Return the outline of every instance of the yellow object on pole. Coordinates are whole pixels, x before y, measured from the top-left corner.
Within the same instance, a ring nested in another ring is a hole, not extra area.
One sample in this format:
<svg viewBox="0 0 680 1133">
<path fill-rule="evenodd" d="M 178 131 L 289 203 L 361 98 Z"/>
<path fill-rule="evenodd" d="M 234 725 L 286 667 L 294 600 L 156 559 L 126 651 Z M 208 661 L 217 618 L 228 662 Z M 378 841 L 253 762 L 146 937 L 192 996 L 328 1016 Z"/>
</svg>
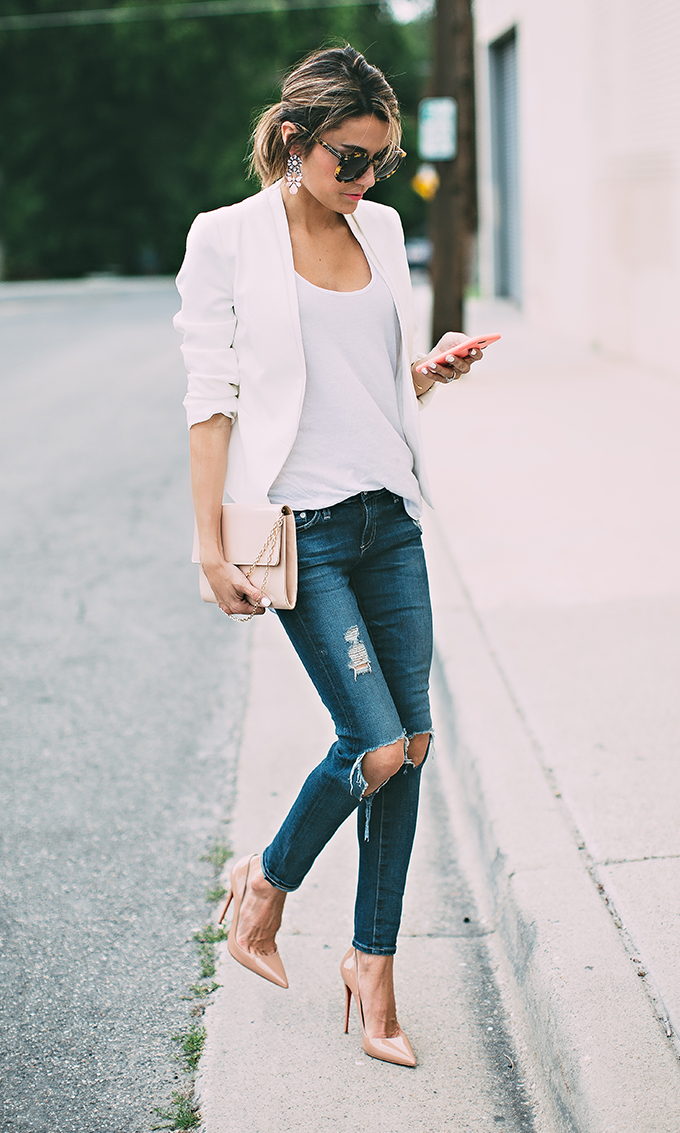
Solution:
<svg viewBox="0 0 680 1133">
<path fill-rule="evenodd" d="M 439 187 L 440 179 L 436 169 L 431 163 L 424 163 L 418 169 L 411 181 L 411 185 L 415 192 L 425 200 L 429 201 L 433 199 Z"/>
</svg>

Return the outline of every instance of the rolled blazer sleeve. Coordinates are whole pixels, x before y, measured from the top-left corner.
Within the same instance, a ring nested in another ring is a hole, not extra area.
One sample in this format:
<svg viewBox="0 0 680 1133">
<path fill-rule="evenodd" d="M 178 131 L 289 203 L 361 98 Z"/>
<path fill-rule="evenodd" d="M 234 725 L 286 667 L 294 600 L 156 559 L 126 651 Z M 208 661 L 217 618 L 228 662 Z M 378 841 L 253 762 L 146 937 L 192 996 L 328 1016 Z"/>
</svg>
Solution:
<svg viewBox="0 0 680 1133">
<path fill-rule="evenodd" d="M 197 216 L 188 234 L 185 257 L 176 281 L 182 302 L 181 311 L 175 316 L 174 327 L 184 335 L 182 350 L 188 374 L 188 390 L 184 402 L 189 427 L 219 413 L 234 419 L 238 413 L 239 374 L 234 342 L 237 324 L 233 298 L 234 261 L 224 251 L 220 232 L 213 214 L 204 213 Z"/>
</svg>

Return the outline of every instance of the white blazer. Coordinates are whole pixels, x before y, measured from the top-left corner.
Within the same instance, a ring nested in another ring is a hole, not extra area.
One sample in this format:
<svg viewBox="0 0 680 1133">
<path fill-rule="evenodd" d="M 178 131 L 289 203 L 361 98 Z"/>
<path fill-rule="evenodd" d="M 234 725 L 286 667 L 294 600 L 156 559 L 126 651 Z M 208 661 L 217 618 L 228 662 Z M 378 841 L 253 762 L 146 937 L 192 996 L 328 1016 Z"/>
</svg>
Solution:
<svg viewBox="0 0 680 1133">
<path fill-rule="evenodd" d="M 183 304 L 173 323 L 184 335 L 183 352 L 188 374 L 188 391 L 184 401 L 189 427 L 220 413 L 233 418 L 225 492 L 236 503 L 267 504 L 268 491 L 279 474 L 295 441 L 305 392 L 306 376 L 290 234 L 279 182 L 240 203 L 198 215 L 188 234 L 185 258 L 176 281 Z M 403 433 L 414 457 L 414 469 L 424 500 L 431 503 L 422 458 L 418 403 L 412 381 L 414 321 L 411 285 L 400 219 L 395 209 L 363 200 L 347 218 L 350 228 L 389 286 L 399 318 L 402 339 L 397 376 L 397 392 Z"/>
</svg>

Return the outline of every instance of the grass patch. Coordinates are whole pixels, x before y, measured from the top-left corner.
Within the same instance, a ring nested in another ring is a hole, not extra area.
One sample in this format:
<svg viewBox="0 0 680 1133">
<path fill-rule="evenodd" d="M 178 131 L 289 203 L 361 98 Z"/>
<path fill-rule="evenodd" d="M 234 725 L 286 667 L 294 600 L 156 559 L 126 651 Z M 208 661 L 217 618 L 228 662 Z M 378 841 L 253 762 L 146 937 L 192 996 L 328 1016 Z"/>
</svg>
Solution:
<svg viewBox="0 0 680 1133">
<path fill-rule="evenodd" d="M 200 1114 L 193 1098 L 193 1089 L 182 1091 L 172 1091 L 172 1101 L 166 1109 L 156 1106 L 154 1112 L 167 1124 L 151 1126 L 153 1130 L 187 1130 L 197 1128 L 200 1123 Z"/>
<path fill-rule="evenodd" d="M 193 934 L 199 958 L 201 979 L 209 982 L 190 985 L 191 995 L 181 997 L 193 1001 L 191 1015 L 198 1018 L 204 1014 L 208 998 L 221 986 L 212 978 L 216 971 L 217 952 L 216 945 L 227 939 L 228 932 L 220 926 L 208 924 Z M 200 1112 L 193 1093 L 193 1082 L 189 1082 L 183 1089 L 172 1092 L 172 1101 L 167 1107 L 154 1107 L 154 1113 L 165 1123 L 153 1125 L 152 1130 L 186 1130 L 197 1129 L 201 1122 Z M 206 1028 L 193 1021 L 186 1030 L 170 1037 L 179 1047 L 177 1060 L 186 1074 L 194 1076 L 206 1041 Z M 209 863 L 213 869 L 213 881 L 206 893 L 206 900 L 214 905 L 225 896 L 227 891 L 218 880 L 226 863 L 234 854 L 224 839 L 215 838 L 210 841 L 200 860 Z"/>
<path fill-rule="evenodd" d="M 206 901 L 210 904 L 216 904 L 225 897 L 227 893 L 227 889 L 220 884 L 206 890 Z"/>
<path fill-rule="evenodd" d="M 200 860 L 207 862 L 213 866 L 215 876 L 219 875 L 227 861 L 233 856 L 233 852 L 226 841 L 219 839 L 215 839 L 209 844 L 205 853 L 201 856 Z"/>
<path fill-rule="evenodd" d="M 183 1069 L 188 1073 L 195 1071 L 206 1040 L 206 1027 L 199 1027 L 194 1023 L 185 1032 L 172 1036 L 172 1041 L 178 1044 L 180 1048 L 178 1057 Z"/>
<path fill-rule="evenodd" d="M 209 923 L 196 932 L 193 937 L 196 943 L 201 967 L 201 978 L 206 979 L 213 977 L 216 969 L 216 944 L 226 940 L 229 932 L 221 926 L 215 926 Z"/>
<path fill-rule="evenodd" d="M 200 999 L 205 999 L 220 987 L 223 986 L 214 981 L 207 985 L 194 984 L 190 988 L 193 997 Z"/>
</svg>

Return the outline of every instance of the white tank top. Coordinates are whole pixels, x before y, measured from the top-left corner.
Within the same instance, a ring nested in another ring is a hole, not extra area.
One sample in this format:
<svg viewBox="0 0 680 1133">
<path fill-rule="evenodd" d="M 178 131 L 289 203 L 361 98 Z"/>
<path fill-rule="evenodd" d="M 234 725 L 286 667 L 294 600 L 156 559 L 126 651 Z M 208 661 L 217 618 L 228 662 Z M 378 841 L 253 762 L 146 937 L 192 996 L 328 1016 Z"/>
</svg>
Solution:
<svg viewBox="0 0 680 1133">
<path fill-rule="evenodd" d="M 385 488 L 403 497 L 409 514 L 418 516 L 421 509 L 421 495 L 413 469 L 413 456 L 403 436 L 399 415 L 395 378 L 400 346 L 400 331 L 397 313 L 387 284 L 371 264 L 372 279 L 364 289 L 352 292 L 337 292 L 320 288 L 295 274 L 307 377 L 305 394 L 297 436 L 290 453 L 268 496 L 272 503 L 287 504 L 295 510 L 326 508 L 359 492 Z"/>
</svg>

